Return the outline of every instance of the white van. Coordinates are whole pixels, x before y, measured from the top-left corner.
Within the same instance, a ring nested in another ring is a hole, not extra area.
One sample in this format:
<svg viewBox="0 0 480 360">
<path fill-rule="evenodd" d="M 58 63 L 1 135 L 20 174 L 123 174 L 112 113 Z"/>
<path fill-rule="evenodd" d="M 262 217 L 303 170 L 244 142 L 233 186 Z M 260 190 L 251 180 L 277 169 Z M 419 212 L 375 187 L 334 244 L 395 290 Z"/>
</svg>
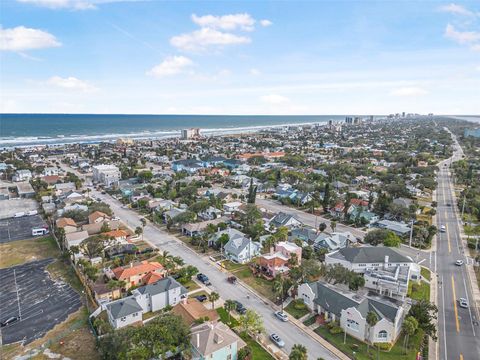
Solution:
<svg viewBox="0 0 480 360">
<path fill-rule="evenodd" d="M 36 210 L 32 210 L 27 212 L 27 216 L 31 216 L 39 214 L 38 213 L 38 211 Z"/>
<path fill-rule="evenodd" d="M 40 228 L 32 228 L 32 236 L 41 236 L 45 235 L 49 233 L 49 229 L 47 228 L 42 227 Z"/>
<path fill-rule="evenodd" d="M 25 216 L 25 212 L 19 212 L 14 214 L 14 218 L 19 218 Z"/>
</svg>

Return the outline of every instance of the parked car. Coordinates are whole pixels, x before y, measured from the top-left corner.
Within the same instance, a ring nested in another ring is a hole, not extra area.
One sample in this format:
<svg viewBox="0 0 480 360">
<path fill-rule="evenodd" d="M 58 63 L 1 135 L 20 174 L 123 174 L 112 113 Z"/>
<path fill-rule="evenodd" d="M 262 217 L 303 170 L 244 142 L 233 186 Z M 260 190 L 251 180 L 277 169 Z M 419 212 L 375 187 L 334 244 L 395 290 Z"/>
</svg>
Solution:
<svg viewBox="0 0 480 360">
<path fill-rule="evenodd" d="M 462 266 L 464 264 L 463 260 L 459 260 L 461 259 L 457 260 L 456 259 L 455 265 L 458 266 Z"/>
<path fill-rule="evenodd" d="M 236 284 L 237 282 L 237 278 L 235 276 L 231 276 L 227 278 L 227 281 L 232 284 Z"/>
<path fill-rule="evenodd" d="M 285 344 L 284 342 L 277 334 L 273 333 L 270 336 L 270 338 L 277 346 L 281 348 L 285 346 Z"/>
<path fill-rule="evenodd" d="M 207 295 L 203 294 L 204 295 L 199 295 L 194 298 L 200 302 L 205 302 L 203 301 L 207 300 Z"/>
<path fill-rule="evenodd" d="M 445 231 L 446 233 L 446 229 L 445 225 L 441 225 L 440 230 L 440 232 L 444 233 Z"/>
<path fill-rule="evenodd" d="M 197 273 L 197 279 L 205 285 L 207 285 L 207 286 L 211 284 L 208 277 L 204 274 L 203 273 L 199 273 L 198 275 Z"/>
<path fill-rule="evenodd" d="M 26 215 L 25 212 L 18 212 L 14 214 L 14 218 L 17 218 L 22 217 Z"/>
<path fill-rule="evenodd" d="M 463 308 L 468 308 L 468 303 L 466 299 L 464 298 L 460 298 L 459 301 L 459 306 Z"/>
<path fill-rule="evenodd" d="M 7 319 L 0 324 L 2 328 L 3 327 L 4 327 L 17 321 L 19 319 L 16 317 L 11 317 Z"/>
<path fill-rule="evenodd" d="M 274 314 L 278 319 L 284 322 L 287 322 L 288 321 L 288 317 L 286 313 L 281 311 L 276 311 Z"/>
<path fill-rule="evenodd" d="M 235 310 L 240 314 L 243 315 L 245 314 L 247 310 L 244 306 L 243 304 L 238 301 L 234 301 L 236 306 Z"/>
</svg>

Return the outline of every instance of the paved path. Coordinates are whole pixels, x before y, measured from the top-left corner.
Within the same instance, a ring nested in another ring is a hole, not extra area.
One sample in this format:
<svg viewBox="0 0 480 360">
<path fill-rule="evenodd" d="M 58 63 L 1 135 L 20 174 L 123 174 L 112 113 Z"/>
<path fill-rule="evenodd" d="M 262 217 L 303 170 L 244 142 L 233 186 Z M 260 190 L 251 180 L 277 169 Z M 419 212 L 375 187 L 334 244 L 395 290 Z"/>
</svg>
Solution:
<svg viewBox="0 0 480 360">
<path fill-rule="evenodd" d="M 241 302 L 248 308 L 253 309 L 262 316 L 267 333 L 277 333 L 286 343 L 285 349 L 289 352 L 292 346 L 297 343 L 302 344 L 307 347 L 310 359 L 316 359 L 320 357 L 327 359 L 345 358 L 343 354 L 334 348 L 330 351 L 319 343 L 311 333 L 290 322 L 284 323 L 275 318 L 273 314 L 274 310 L 270 304 L 245 286 L 229 284 L 226 279 L 229 275 L 219 270 L 207 257 L 196 253 L 175 237 L 148 223 L 144 229 L 144 238 L 153 245 L 174 255 L 183 258 L 186 264 L 190 264 L 197 267 L 199 271 L 207 275 L 212 283 L 212 288 L 219 293 L 223 299 L 235 299 Z M 92 194 L 95 198 L 99 198 L 110 205 L 116 216 L 120 217 L 131 229 L 141 225 L 138 214 L 129 209 L 122 208 L 122 204 L 110 196 L 94 190 Z"/>
</svg>

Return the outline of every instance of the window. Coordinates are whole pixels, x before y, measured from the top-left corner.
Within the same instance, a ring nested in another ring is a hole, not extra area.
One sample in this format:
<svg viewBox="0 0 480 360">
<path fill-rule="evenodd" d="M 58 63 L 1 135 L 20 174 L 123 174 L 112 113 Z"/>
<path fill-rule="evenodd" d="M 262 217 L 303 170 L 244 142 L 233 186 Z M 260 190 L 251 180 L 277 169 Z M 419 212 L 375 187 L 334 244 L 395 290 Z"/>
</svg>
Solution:
<svg viewBox="0 0 480 360">
<path fill-rule="evenodd" d="M 122 322 L 126 321 L 126 317 L 122 317 L 121 320 Z"/>
<path fill-rule="evenodd" d="M 359 323 L 354 320 L 350 319 L 347 319 L 346 324 L 347 327 L 355 331 L 358 331 L 359 329 Z"/>
<path fill-rule="evenodd" d="M 138 312 L 137 312 L 133 314 L 133 318 L 134 317 L 138 316 Z"/>
<path fill-rule="evenodd" d="M 357 266 L 362 267 L 366 267 L 366 264 L 360 264 Z"/>
<path fill-rule="evenodd" d="M 377 338 L 382 339 L 386 339 L 388 335 L 387 331 L 383 330 L 382 330 L 378 333 Z"/>
</svg>

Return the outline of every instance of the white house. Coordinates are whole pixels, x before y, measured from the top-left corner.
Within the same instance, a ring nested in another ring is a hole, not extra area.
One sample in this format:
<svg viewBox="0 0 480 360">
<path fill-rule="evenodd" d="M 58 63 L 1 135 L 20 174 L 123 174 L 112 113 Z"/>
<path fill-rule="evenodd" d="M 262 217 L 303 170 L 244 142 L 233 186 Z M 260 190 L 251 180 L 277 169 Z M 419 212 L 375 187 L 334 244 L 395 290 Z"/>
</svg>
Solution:
<svg viewBox="0 0 480 360">
<path fill-rule="evenodd" d="M 18 170 L 16 171 L 14 176 L 13 177 L 13 181 L 17 182 L 28 181 L 32 179 L 32 174 L 30 170 L 24 169 L 22 170 Z"/>
<path fill-rule="evenodd" d="M 390 343 L 395 341 L 401 333 L 401 329 L 404 317 L 408 310 L 406 305 L 396 303 L 381 297 L 369 297 L 341 289 L 337 286 L 319 281 L 305 284 L 299 285 L 297 298 L 302 299 L 310 310 L 322 316 L 328 322 L 333 321 L 337 321 L 342 329 L 351 336 L 363 341 L 367 341 L 377 343 Z M 378 322 L 370 329 L 366 320 L 368 312 L 374 312 L 377 316 Z"/>
<path fill-rule="evenodd" d="M 368 270 L 389 269 L 395 268 L 399 266 L 411 268 L 409 269 L 410 279 L 417 280 L 420 278 L 420 266 L 414 262 L 411 258 L 403 255 L 391 248 L 387 247 L 377 247 L 366 246 L 362 247 L 355 247 L 345 248 L 326 254 L 325 259 L 326 265 L 340 264 L 350 270 L 360 273 L 364 273 Z"/>
<path fill-rule="evenodd" d="M 121 173 L 117 166 L 113 165 L 98 165 L 93 167 L 93 181 L 96 183 L 101 183 L 107 187 L 114 186 L 118 186 L 119 181 L 121 177 Z"/>
<path fill-rule="evenodd" d="M 141 307 L 143 312 L 154 312 L 162 309 L 168 306 L 175 306 L 182 300 L 187 297 L 187 289 L 171 277 L 167 277 L 154 283 L 137 288 L 132 293 L 138 303 Z"/>
<path fill-rule="evenodd" d="M 243 264 L 248 262 L 260 254 L 261 247 L 260 243 L 251 241 L 251 239 L 242 235 L 234 234 L 230 236 L 229 241 L 225 244 L 224 248 L 224 252 L 227 257 L 231 260 L 235 262 Z"/>
<path fill-rule="evenodd" d="M 130 296 L 128 297 L 110 302 L 104 305 L 104 309 L 106 310 L 108 317 L 110 323 L 114 329 L 118 329 L 142 321 L 142 308 L 137 302 L 134 296 Z"/>
<path fill-rule="evenodd" d="M 59 175 L 59 169 L 56 167 L 45 167 L 43 171 L 43 175 L 46 176 L 52 176 Z"/>
<path fill-rule="evenodd" d="M 237 201 L 238 202 L 231 202 L 224 204 L 223 208 L 226 213 L 231 213 L 238 210 L 242 203 Z"/>
</svg>

